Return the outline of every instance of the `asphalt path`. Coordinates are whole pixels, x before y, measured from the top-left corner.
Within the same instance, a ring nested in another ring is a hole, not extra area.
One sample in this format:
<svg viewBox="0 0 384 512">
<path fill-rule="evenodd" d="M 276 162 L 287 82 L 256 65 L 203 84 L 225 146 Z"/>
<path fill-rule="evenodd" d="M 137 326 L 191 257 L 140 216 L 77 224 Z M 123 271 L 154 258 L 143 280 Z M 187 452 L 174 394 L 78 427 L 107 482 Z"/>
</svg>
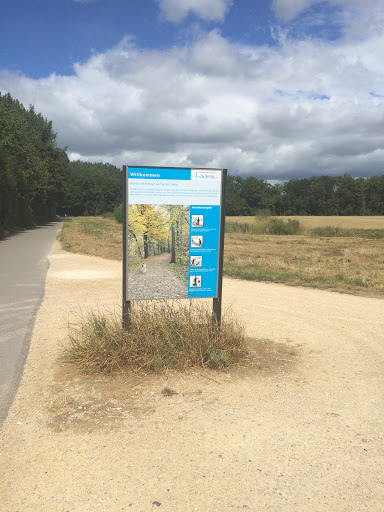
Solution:
<svg viewBox="0 0 384 512">
<path fill-rule="evenodd" d="M 62 222 L 58 220 L 32 230 L 25 231 L 0 242 L 0 428 L 5 419 L 18 387 L 29 348 L 35 317 L 44 295 L 45 278 L 49 266 L 48 255 Z"/>
</svg>

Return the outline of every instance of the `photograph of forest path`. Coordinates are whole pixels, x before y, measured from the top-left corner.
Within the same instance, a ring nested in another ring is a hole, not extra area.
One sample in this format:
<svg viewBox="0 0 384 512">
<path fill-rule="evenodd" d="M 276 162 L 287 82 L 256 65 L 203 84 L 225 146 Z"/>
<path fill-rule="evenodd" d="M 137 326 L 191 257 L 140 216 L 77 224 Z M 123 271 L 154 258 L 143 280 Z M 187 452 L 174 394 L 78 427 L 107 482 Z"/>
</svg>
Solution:
<svg viewBox="0 0 384 512">
<path fill-rule="evenodd" d="M 133 204 L 128 206 L 128 277 L 127 300 L 146 300 L 179 299 L 188 298 L 188 271 L 190 207 L 185 205 L 167 205 Z"/>
<path fill-rule="evenodd" d="M 138 268 L 131 270 L 128 275 L 128 295 L 130 300 L 141 300 L 151 298 L 157 300 L 172 298 L 180 299 L 188 297 L 188 284 L 186 280 L 175 271 L 174 266 L 170 264 L 171 258 L 171 254 L 166 253 L 149 257 L 145 262 L 145 270 Z"/>
</svg>

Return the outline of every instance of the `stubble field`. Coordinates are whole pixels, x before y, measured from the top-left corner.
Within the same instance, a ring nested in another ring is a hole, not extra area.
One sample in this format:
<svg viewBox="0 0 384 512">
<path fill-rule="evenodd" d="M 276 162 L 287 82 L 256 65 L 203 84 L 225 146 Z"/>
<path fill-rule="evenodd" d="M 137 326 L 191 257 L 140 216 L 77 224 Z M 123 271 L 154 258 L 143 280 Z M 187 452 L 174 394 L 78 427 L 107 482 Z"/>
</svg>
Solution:
<svg viewBox="0 0 384 512">
<path fill-rule="evenodd" d="M 278 218 L 286 221 L 289 219 L 294 220 L 298 220 L 304 228 L 305 230 L 309 230 L 326 226 L 338 227 L 342 229 L 379 229 L 384 230 L 384 216 L 281 216 Z M 236 216 L 229 216 L 225 219 L 229 222 L 249 223 L 254 221 L 255 217 L 243 216 L 242 217 Z"/>
<path fill-rule="evenodd" d="M 286 222 L 289 218 L 300 221 L 301 233 L 294 235 L 280 235 L 233 232 L 226 232 L 224 258 L 224 274 L 234 278 L 257 281 L 282 283 L 293 286 L 302 286 L 372 297 L 384 297 L 384 217 L 278 217 Z M 100 217 L 80 217 L 67 219 L 64 224 L 60 239 L 64 249 L 76 253 L 99 256 L 104 258 L 122 260 L 122 226 L 111 219 Z M 254 217 L 227 217 L 227 225 L 236 223 L 247 224 L 251 227 L 258 222 Z M 313 230 L 321 228 L 327 233 L 326 227 L 334 236 L 315 235 Z"/>
</svg>

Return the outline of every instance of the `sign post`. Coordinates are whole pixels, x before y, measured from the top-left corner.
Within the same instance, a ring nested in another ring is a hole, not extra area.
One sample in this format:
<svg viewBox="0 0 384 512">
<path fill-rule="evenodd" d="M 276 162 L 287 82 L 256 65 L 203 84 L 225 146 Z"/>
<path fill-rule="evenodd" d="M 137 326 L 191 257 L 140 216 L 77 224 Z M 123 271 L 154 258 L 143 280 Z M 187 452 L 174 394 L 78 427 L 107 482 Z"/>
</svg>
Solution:
<svg viewBox="0 0 384 512">
<path fill-rule="evenodd" d="M 128 250 L 128 237 L 127 214 L 128 207 L 127 202 L 127 166 L 123 166 L 123 200 L 122 215 L 123 237 L 123 288 L 122 293 L 123 297 L 122 310 L 122 325 L 124 330 L 129 330 L 129 318 L 131 310 L 131 302 L 127 298 L 127 278 L 126 278 L 128 270 L 127 266 L 128 264 L 127 252 Z"/>
<path fill-rule="evenodd" d="M 220 236 L 219 245 L 220 249 L 219 253 L 218 270 L 218 286 L 217 297 L 213 299 L 213 311 L 214 319 L 220 327 L 221 323 L 222 301 L 222 292 L 224 249 L 225 223 L 226 201 L 226 184 L 227 170 L 223 169 L 222 177 L 223 177 L 221 192 L 221 200 L 220 223 Z"/>
<path fill-rule="evenodd" d="M 227 171 L 222 169 L 194 169 L 188 168 L 123 166 L 124 182 L 123 221 L 123 326 L 128 330 L 131 302 L 137 300 L 149 300 L 213 298 L 213 317 L 219 325 L 221 319 L 224 234 L 225 228 L 225 188 Z"/>
</svg>

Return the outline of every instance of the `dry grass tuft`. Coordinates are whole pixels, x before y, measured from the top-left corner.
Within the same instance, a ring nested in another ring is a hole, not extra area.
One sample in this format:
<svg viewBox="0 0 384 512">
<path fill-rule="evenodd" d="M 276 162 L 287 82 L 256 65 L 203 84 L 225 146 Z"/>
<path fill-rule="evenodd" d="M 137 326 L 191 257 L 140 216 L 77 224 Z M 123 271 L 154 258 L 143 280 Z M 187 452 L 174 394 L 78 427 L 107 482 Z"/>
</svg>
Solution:
<svg viewBox="0 0 384 512">
<path fill-rule="evenodd" d="M 109 373 L 128 369 L 158 372 L 167 369 L 183 370 L 195 366 L 221 368 L 237 362 L 246 353 L 243 329 L 231 313 L 226 311 L 221 327 L 212 322 L 212 311 L 205 306 L 192 301 L 188 303 L 158 301 L 154 303 L 135 303 L 131 313 L 129 333 L 121 328 L 121 319 L 115 314 L 106 315 L 91 312 L 76 325 L 70 327 L 69 334 L 70 344 L 64 355 L 65 360 L 75 364 L 87 373 L 105 372 Z"/>
<path fill-rule="evenodd" d="M 51 400 L 51 409 L 54 410 L 62 410 L 67 408 L 71 406 L 74 402 L 73 398 L 66 393 L 65 392 L 61 392 Z"/>
</svg>

